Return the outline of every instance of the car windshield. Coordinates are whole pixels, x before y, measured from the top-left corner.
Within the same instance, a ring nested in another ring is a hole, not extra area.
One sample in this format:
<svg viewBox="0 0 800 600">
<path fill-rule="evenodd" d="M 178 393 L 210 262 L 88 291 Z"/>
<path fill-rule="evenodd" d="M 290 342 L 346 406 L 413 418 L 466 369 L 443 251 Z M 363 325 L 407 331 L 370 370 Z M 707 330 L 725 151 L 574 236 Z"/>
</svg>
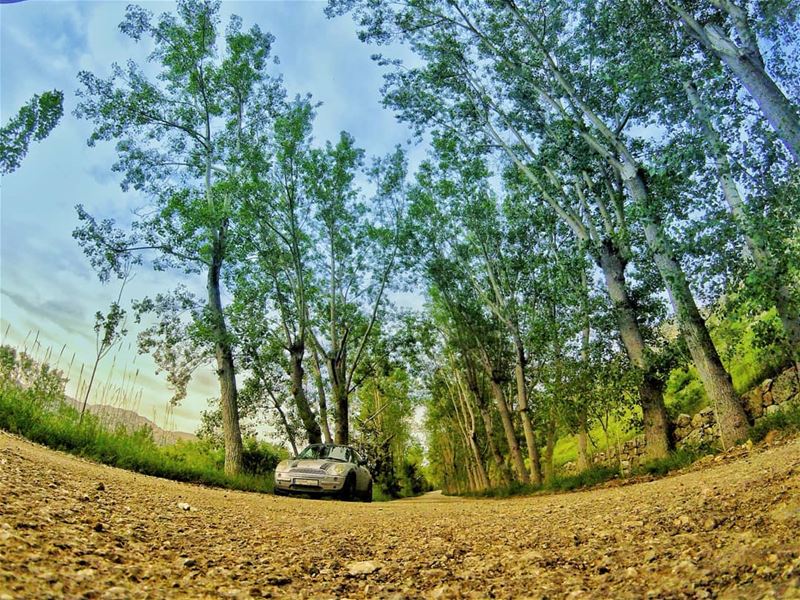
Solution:
<svg viewBox="0 0 800 600">
<path fill-rule="evenodd" d="M 322 445 L 308 445 L 298 456 L 299 459 L 324 459 L 335 460 L 344 462 L 348 462 L 347 452 L 347 448 L 342 446 Z"/>
</svg>

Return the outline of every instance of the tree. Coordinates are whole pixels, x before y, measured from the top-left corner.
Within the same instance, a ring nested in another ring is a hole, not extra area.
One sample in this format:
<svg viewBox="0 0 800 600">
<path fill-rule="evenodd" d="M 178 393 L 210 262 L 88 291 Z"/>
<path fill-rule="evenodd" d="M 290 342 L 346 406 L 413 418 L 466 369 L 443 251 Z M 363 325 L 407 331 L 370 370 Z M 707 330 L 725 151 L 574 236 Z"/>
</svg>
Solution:
<svg viewBox="0 0 800 600">
<path fill-rule="evenodd" d="M 697 13 L 684 2 L 677 0 L 663 0 L 664 4 L 679 18 L 687 35 L 694 40 L 707 52 L 722 62 L 734 75 L 748 91 L 796 163 L 800 164 L 800 113 L 796 104 L 787 97 L 776 82 L 769 74 L 759 44 L 759 39 L 746 3 L 738 3 L 731 0 L 711 0 L 699 3 Z M 796 33 L 797 7 L 780 6 L 788 3 L 776 2 L 777 10 L 768 3 L 762 8 L 758 2 L 752 2 L 758 13 L 765 9 L 773 15 L 756 14 L 756 18 L 773 17 L 783 8 L 790 20 L 794 17 Z M 777 20 L 764 18 L 764 22 Z"/>
<path fill-rule="evenodd" d="M 47 137 L 58 123 L 63 114 L 63 92 L 56 90 L 51 90 L 35 95 L 21 107 L 17 114 L 5 125 L 0 130 L 0 174 L 6 175 L 16 170 L 20 165 L 27 152 L 32 141 L 40 141 Z"/>
<path fill-rule="evenodd" d="M 273 37 L 254 26 L 244 33 L 240 19 L 233 16 L 224 35 L 224 52 L 217 50 L 219 1 L 180 0 L 176 15 L 166 13 L 157 18 L 141 7 L 129 6 L 119 30 L 135 41 L 147 40 L 154 45 L 149 60 L 158 67 L 158 76 L 151 80 L 132 60 L 124 66 L 112 65 L 112 75 L 106 79 L 85 71 L 78 74 L 82 87 L 76 115 L 94 122 L 95 129 L 88 141 L 90 146 L 100 141 L 116 140 L 119 159 L 113 169 L 123 174 L 122 187 L 140 190 L 152 203 L 147 209 L 139 210 L 128 230 L 118 228 L 111 219 L 98 223 L 79 207 L 82 226 L 74 233 L 103 278 L 118 270 L 121 259 L 147 251 L 154 252 L 153 266 L 157 270 L 171 269 L 188 274 L 206 274 L 206 298 L 193 312 L 193 323 L 189 330 L 199 345 L 211 350 L 215 359 L 225 435 L 225 472 L 232 475 L 241 471 L 242 457 L 233 348 L 222 303 L 221 275 L 230 251 L 229 240 L 255 149 L 259 147 L 275 102 L 280 100 L 281 88 L 266 72 Z"/>
<path fill-rule="evenodd" d="M 356 174 L 362 163 L 363 151 L 357 148 L 351 135 L 343 132 L 335 145 L 328 142 L 324 149 L 315 149 L 311 152 L 307 192 L 313 200 L 315 214 L 314 241 L 320 253 L 315 269 L 320 285 L 327 288 L 322 302 L 317 305 L 315 312 L 319 329 L 313 330 L 313 343 L 326 365 L 336 421 L 335 443 L 346 444 L 349 439 L 349 396 L 360 385 L 356 375 L 371 341 L 390 280 L 397 264 L 398 252 L 404 232 L 405 177 L 407 168 L 405 155 L 400 148 L 374 164 L 369 173 L 375 185 L 375 195 L 369 206 L 359 200 L 355 182 Z"/>
<path fill-rule="evenodd" d="M 239 315 L 258 321 L 263 319 L 262 313 L 274 314 L 277 325 L 273 328 L 262 328 L 263 337 L 255 337 L 251 343 L 272 344 L 271 338 L 278 337 L 287 355 L 293 400 L 304 426 L 309 444 L 322 442 L 320 426 L 307 398 L 304 387 L 306 343 L 310 335 L 310 314 L 315 288 L 312 264 L 314 253 L 309 227 L 312 200 L 307 192 L 307 182 L 313 109 L 307 100 L 298 100 L 287 105 L 275 119 L 269 144 L 261 149 L 264 162 L 261 172 L 255 173 L 242 206 L 240 236 L 233 241 L 239 258 L 236 263 L 233 287 L 240 308 Z"/>
<path fill-rule="evenodd" d="M 82 422 L 99 363 L 128 332 L 125 328 L 126 312 L 120 305 L 121 298 L 126 284 L 130 277 L 129 267 L 125 267 L 122 281 L 117 299 L 110 306 L 107 314 L 97 311 L 95 316 L 96 356 L 81 408 L 79 422 Z"/>
<path fill-rule="evenodd" d="M 744 438 L 748 426 L 746 416 L 713 344 L 665 225 L 660 198 L 651 185 L 647 167 L 629 133 L 631 119 L 641 107 L 614 85 L 614 60 L 599 51 L 603 33 L 581 3 L 555 2 L 547 19 L 539 19 L 536 4 L 507 1 L 497 6 L 482 2 L 411 4 L 395 8 L 387 3 L 333 2 L 328 7 L 333 12 L 355 8 L 364 38 L 379 41 L 406 40 L 424 61 L 422 66 L 411 69 L 395 69 L 388 75 L 386 102 L 398 109 L 401 117 L 421 127 L 436 126 L 473 134 L 482 133 L 486 142 L 500 149 L 544 197 L 552 177 L 530 166 L 540 160 L 539 149 L 545 141 L 558 141 L 560 131 L 580 140 L 611 174 L 621 181 L 625 202 L 634 206 L 649 252 L 672 302 L 675 315 L 708 393 L 716 409 L 724 446 Z M 666 417 L 659 391 L 654 397 L 642 397 L 642 405 L 652 423 L 648 430 L 659 434 L 658 453 L 666 448 Z M 569 211 L 562 211 L 562 218 L 575 221 Z"/>
</svg>

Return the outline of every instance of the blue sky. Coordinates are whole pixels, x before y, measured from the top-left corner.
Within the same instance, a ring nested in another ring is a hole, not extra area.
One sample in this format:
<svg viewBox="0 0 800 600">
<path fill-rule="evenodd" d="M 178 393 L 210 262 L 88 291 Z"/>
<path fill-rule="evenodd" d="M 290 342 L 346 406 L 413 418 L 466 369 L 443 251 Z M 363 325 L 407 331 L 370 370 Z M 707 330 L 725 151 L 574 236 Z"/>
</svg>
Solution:
<svg viewBox="0 0 800 600">
<path fill-rule="evenodd" d="M 120 190 L 118 176 L 110 171 L 115 157 L 111 143 L 88 149 L 89 124 L 73 117 L 77 73 L 84 69 L 105 76 L 111 64 L 132 58 L 143 65 L 147 50 L 119 33 L 117 28 L 128 1 L 39 2 L 31 0 L 0 6 L 0 122 L 4 123 L 34 94 L 57 88 L 65 93 L 65 116 L 49 138 L 33 146 L 20 168 L 0 182 L 0 322 L 8 344 L 20 345 L 27 336 L 29 348 L 38 334 L 38 353 L 51 346 L 56 354 L 66 345 L 60 366 L 64 368 L 76 354 L 70 375 L 75 379 L 81 363 L 93 361 L 95 341 L 93 327 L 95 310 L 105 310 L 118 293 L 117 284 L 101 285 L 70 233 L 78 223 L 74 206 L 81 202 L 94 216 L 124 219 L 131 209 L 144 204 L 143 199 Z M 350 18 L 328 20 L 323 13 L 325 3 L 320 1 L 223 2 L 223 24 L 231 13 L 241 15 L 246 26 L 255 23 L 277 37 L 274 46 L 289 94 L 310 93 L 321 103 L 315 129 L 316 140 L 336 139 L 342 129 L 350 132 L 370 156 L 388 153 L 397 143 L 405 143 L 410 135 L 380 103 L 381 69 L 370 60 L 372 49 L 358 41 Z M 121 347 L 100 366 L 99 381 L 113 388 L 138 370 L 135 385 L 143 390 L 138 412 L 164 425 L 165 409 L 170 393 L 148 356 L 136 356 L 134 326 Z M 198 372 L 187 400 L 173 412 L 174 427 L 193 432 L 208 398 L 217 397 L 218 389 L 211 367 Z M 177 274 L 152 272 L 141 269 L 125 289 L 126 300 L 174 288 L 179 281 Z M 172 10 L 172 3 L 142 2 L 154 13 Z"/>
</svg>

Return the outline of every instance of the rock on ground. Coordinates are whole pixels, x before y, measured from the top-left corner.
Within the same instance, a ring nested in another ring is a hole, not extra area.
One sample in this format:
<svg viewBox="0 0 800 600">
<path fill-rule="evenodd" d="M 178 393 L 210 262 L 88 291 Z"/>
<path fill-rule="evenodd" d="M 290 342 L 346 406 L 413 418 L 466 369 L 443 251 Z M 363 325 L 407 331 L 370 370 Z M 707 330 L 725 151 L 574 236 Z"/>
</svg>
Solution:
<svg viewBox="0 0 800 600">
<path fill-rule="evenodd" d="M 707 462 L 701 469 L 656 481 L 568 494 L 497 500 L 463 500 L 432 494 L 414 500 L 368 504 L 286 498 L 205 488 L 140 475 L 100 465 L 49 450 L 0 432 L 0 598 L 248 598 L 271 597 L 322 598 L 800 598 L 800 439 L 761 451 L 743 451 L 737 460 Z"/>
</svg>

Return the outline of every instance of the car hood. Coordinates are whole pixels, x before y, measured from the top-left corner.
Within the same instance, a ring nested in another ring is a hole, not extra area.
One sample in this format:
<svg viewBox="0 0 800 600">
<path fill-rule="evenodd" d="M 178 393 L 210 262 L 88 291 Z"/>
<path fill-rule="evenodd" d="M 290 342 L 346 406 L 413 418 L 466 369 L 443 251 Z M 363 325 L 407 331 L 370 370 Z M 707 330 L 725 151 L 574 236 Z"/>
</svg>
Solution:
<svg viewBox="0 0 800 600">
<path fill-rule="evenodd" d="M 325 459 L 293 459 L 291 460 L 285 461 L 278 466 L 282 470 L 305 469 L 311 469 L 324 470 L 323 466 L 330 464 L 347 464 L 337 461 L 333 461 Z"/>
</svg>

